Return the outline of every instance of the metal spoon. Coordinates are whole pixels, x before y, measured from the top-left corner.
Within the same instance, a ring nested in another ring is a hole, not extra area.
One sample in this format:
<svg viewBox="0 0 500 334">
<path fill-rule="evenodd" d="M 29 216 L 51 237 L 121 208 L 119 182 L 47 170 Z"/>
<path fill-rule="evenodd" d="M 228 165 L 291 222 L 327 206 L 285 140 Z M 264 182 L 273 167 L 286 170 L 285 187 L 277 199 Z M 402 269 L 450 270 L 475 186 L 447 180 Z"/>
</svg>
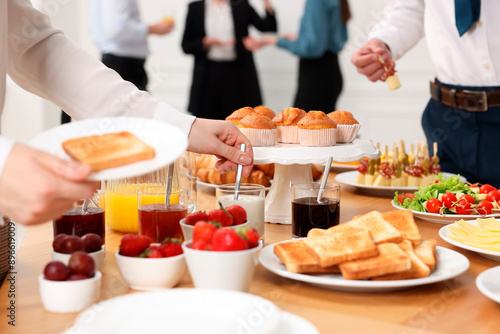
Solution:
<svg viewBox="0 0 500 334">
<path fill-rule="evenodd" d="M 172 186 L 174 167 L 174 163 L 170 163 L 168 167 L 167 176 L 166 192 L 165 199 L 165 208 L 168 208 L 170 203 L 170 199 L 172 190 Z"/>
<path fill-rule="evenodd" d="M 318 203 L 320 203 L 325 189 L 328 177 L 333 159 L 333 157 L 329 156 L 331 157 L 328 157 L 325 167 L 322 178 L 318 195 L 317 200 Z"/>
<path fill-rule="evenodd" d="M 243 165 L 239 164 L 237 170 L 235 185 L 235 187 L 234 200 L 238 200 L 241 182 Z M 240 150 L 243 151 L 247 150 L 246 149 L 246 144 L 241 144 L 240 146 Z"/>
</svg>

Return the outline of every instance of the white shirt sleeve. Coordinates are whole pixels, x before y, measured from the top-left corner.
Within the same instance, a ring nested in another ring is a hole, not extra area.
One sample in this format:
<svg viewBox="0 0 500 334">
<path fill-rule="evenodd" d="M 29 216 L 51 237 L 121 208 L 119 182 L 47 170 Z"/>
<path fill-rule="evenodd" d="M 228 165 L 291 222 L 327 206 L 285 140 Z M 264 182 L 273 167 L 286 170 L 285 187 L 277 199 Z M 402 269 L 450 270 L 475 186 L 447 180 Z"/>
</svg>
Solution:
<svg viewBox="0 0 500 334">
<path fill-rule="evenodd" d="M 100 1 L 102 13 L 104 29 L 107 38 L 113 40 L 139 42 L 144 41 L 147 37 L 148 27 L 134 16 L 134 12 L 137 8 L 136 0 L 107 0 L 103 1 Z"/>
<path fill-rule="evenodd" d="M 418 42 L 424 35 L 424 15 L 425 7 L 424 0 L 406 0 L 402 1 L 396 0 L 386 0 L 386 6 L 384 14 L 384 19 L 369 33 L 369 38 L 378 38 L 388 45 L 392 53 L 394 59 L 398 59 Z"/>
</svg>

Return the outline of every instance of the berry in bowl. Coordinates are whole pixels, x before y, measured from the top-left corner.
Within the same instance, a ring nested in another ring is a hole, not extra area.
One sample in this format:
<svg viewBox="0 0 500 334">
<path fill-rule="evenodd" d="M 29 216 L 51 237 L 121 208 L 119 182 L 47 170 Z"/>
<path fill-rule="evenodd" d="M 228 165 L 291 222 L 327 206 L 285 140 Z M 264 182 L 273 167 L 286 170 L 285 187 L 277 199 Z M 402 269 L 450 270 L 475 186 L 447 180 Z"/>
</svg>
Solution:
<svg viewBox="0 0 500 334">
<path fill-rule="evenodd" d="M 120 248 L 115 254 L 115 259 L 122 276 L 132 289 L 139 290 L 154 290 L 174 287 L 180 280 L 186 270 L 186 263 L 181 244 L 182 240 L 168 238 L 161 243 L 152 243 L 152 239 L 146 236 L 127 234 L 121 239 Z"/>
</svg>

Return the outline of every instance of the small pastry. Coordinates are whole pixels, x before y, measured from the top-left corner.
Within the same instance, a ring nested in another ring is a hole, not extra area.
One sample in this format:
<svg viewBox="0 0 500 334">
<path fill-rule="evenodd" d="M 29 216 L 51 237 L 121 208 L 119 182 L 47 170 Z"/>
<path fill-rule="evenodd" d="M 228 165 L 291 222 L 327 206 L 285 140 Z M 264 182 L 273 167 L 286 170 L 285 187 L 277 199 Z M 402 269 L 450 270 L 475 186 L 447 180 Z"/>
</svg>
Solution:
<svg viewBox="0 0 500 334">
<path fill-rule="evenodd" d="M 273 119 L 274 116 L 275 118 L 275 112 L 269 108 L 267 107 L 262 106 L 258 106 L 254 108 L 254 111 L 262 114 L 266 116 L 271 119 Z"/>
<path fill-rule="evenodd" d="M 297 108 L 287 108 L 273 118 L 273 122 L 277 125 L 278 137 L 278 142 L 287 143 L 292 143 L 299 144 L 299 139 L 297 123 L 307 114 L 304 110 Z"/>
<path fill-rule="evenodd" d="M 336 144 L 336 130 L 337 126 L 335 122 L 331 119 L 322 111 L 313 111 L 308 112 L 298 123 L 297 125 L 299 129 L 299 142 L 301 146 L 331 146 Z"/>
<path fill-rule="evenodd" d="M 244 107 L 235 111 L 224 120 L 229 121 L 230 121 L 234 123 L 235 125 L 239 127 L 239 124 L 242 119 L 246 116 L 250 114 L 255 112 L 255 110 L 253 108 L 249 107 Z"/>
<path fill-rule="evenodd" d="M 354 141 L 355 138 L 361 126 L 357 120 L 353 116 L 351 112 L 340 110 L 336 110 L 326 115 L 333 120 L 337 125 L 336 137 L 336 141 L 340 143 L 348 143 Z"/>
<path fill-rule="evenodd" d="M 273 121 L 266 116 L 256 112 L 253 112 L 243 118 L 239 123 L 239 128 L 242 133 L 247 137 L 252 145 L 256 147 L 263 146 L 272 146 L 276 144 L 277 140 L 277 127 Z"/>
</svg>

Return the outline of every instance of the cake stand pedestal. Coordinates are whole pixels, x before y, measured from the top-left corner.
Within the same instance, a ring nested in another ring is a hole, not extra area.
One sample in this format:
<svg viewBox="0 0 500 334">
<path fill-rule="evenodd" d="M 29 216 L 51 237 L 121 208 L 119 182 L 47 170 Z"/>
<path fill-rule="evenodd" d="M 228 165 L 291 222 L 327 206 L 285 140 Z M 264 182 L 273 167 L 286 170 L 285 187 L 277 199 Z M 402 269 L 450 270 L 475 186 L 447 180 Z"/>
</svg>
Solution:
<svg viewBox="0 0 500 334">
<path fill-rule="evenodd" d="M 364 157 L 372 159 L 379 157 L 381 153 L 371 142 L 367 141 L 356 140 L 352 143 L 335 145 L 326 147 L 304 147 L 297 144 L 280 144 L 268 147 L 254 147 L 254 164 L 264 164 L 275 163 L 275 172 L 272 185 L 266 197 L 265 204 L 265 218 L 266 222 L 274 223 L 291 224 L 291 185 L 297 183 L 312 182 L 311 169 L 311 164 L 325 164 L 330 155 L 337 162 L 349 162 L 356 161 Z"/>
</svg>

